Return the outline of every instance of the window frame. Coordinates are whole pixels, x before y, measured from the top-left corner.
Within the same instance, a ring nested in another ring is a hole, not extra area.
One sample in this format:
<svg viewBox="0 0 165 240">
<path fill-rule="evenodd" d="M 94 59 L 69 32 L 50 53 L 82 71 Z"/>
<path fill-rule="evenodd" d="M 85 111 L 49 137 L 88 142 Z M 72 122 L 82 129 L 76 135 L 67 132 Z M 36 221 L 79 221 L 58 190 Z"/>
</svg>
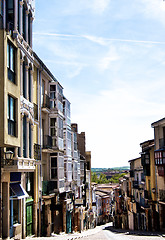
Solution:
<svg viewBox="0 0 165 240">
<path fill-rule="evenodd" d="M 9 95 L 8 96 L 8 109 L 7 113 L 8 125 L 8 135 L 15 136 L 16 136 L 16 99 Z M 13 100 L 13 103 L 10 101 Z M 10 105 L 12 104 L 13 106 Z M 13 111 L 12 109 L 13 107 Z"/>
<path fill-rule="evenodd" d="M 50 159 L 50 165 L 51 163 L 50 170 L 50 178 L 54 180 L 57 180 L 58 178 L 58 156 L 51 156 Z M 52 160 L 55 159 L 55 163 L 54 161 L 55 165 L 53 166 L 52 162 L 53 164 Z M 55 173 L 56 177 L 54 177 L 52 173 L 53 173 L 54 170 L 54 174 L 56 171 L 56 175 Z"/>
<path fill-rule="evenodd" d="M 15 84 L 16 83 L 15 80 L 15 73 L 16 65 L 15 67 L 16 63 L 15 59 L 16 53 L 16 49 L 12 43 L 8 41 L 7 44 L 7 63 L 8 75 L 8 79 Z"/>
</svg>

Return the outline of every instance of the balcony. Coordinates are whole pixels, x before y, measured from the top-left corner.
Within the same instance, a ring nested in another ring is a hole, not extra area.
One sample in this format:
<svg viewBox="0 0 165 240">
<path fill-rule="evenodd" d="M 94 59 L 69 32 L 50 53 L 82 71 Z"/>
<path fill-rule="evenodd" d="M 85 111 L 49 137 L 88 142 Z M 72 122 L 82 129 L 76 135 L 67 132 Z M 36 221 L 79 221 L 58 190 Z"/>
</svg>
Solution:
<svg viewBox="0 0 165 240">
<path fill-rule="evenodd" d="M 133 180 L 133 187 L 134 189 L 138 189 L 139 187 L 139 182 L 135 180 L 134 182 Z"/>
<path fill-rule="evenodd" d="M 130 177 L 134 177 L 134 171 L 132 170 L 130 170 Z"/>
<path fill-rule="evenodd" d="M 34 119 L 38 121 L 39 120 L 38 117 L 38 105 L 34 103 L 33 106 L 34 104 Z"/>
<path fill-rule="evenodd" d="M 141 198 L 140 201 L 140 206 L 144 208 L 149 208 L 148 201 L 147 199 L 143 198 Z"/>
<path fill-rule="evenodd" d="M 150 165 L 145 165 L 144 164 L 143 169 L 144 176 L 150 176 Z"/>
<path fill-rule="evenodd" d="M 43 181 L 42 189 L 43 195 L 48 195 L 56 192 L 57 190 L 57 181 Z"/>
<path fill-rule="evenodd" d="M 165 176 L 165 170 L 164 166 L 159 166 L 157 167 L 158 171 L 158 175 L 161 176 Z"/>
<path fill-rule="evenodd" d="M 164 138 L 160 138 L 162 139 L 159 139 L 159 149 L 161 149 L 165 147 L 165 139 Z"/>
<path fill-rule="evenodd" d="M 151 192 L 146 190 L 144 190 L 144 198 L 149 200 L 153 199 L 151 197 Z"/>
<path fill-rule="evenodd" d="M 160 165 L 158 166 L 165 165 L 165 150 L 161 149 L 157 150 L 154 152 L 155 161 L 155 165 Z"/>
<path fill-rule="evenodd" d="M 142 153 L 141 156 L 141 162 L 142 166 L 145 166 L 148 165 L 146 166 L 150 165 L 150 153 L 148 152 L 146 153 Z"/>
<path fill-rule="evenodd" d="M 159 189 L 159 200 L 163 202 L 165 202 L 165 190 L 161 189 Z"/>
<path fill-rule="evenodd" d="M 14 158 L 11 160 L 3 160 L 2 165 L 2 166 L 4 169 L 4 171 L 9 171 L 13 172 L 17 171 L 22 170 L 26 172 L 27 171 L 34 171 L 35 169 L 35 159 L 22 158 L 16 157 L 18 158 Z"/>
<path fill-rule="evenodd" d="M 44 135 L 43 140 L 43 149 L 51 149 L 52 147 L 52 137 L 48 135 Z"/>
<path fill-rule="evenodd" d="M 43 97 L 42 110 L 42 111 L 47 112 L 48 112 L 48 108 L 49 110 L 51 106 L 50 101 L 50 97 L 46 94 L 44 94 Z"/>
<path fill-rule="evenodd" d="M 41 160 L 41 145 L 35 144 L 34 145 L 34 156 L 35 160 Z"/>
</svg>

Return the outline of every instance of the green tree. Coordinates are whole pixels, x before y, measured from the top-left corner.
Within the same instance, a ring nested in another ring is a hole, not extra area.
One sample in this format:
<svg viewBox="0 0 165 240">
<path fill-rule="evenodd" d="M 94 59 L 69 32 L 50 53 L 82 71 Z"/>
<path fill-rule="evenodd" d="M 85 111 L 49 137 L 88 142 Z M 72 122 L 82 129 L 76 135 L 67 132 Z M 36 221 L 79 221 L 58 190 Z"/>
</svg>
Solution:
<svg viewBox="0 0 165 240">
<path fill-rule="evenodd" d="M 92 172 L 91 181 L 97 183 L 98 183 L 98 178 L 96 172 Z"/>
<path fill-rule="evenodd" d="M 98 180 L 98 183 L 102 184 L 103 183 L 107 183 L 110 182 L 106 179 L 106 175 L 102 173 L 101 173 Z"/>
</svg>

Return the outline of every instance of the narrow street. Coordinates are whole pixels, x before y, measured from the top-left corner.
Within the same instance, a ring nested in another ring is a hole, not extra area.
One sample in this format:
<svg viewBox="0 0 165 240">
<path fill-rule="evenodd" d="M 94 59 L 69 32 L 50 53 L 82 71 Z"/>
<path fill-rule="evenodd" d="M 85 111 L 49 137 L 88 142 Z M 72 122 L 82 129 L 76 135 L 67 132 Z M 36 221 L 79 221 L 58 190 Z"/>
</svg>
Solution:
<svg viewBox="0 0 165 240">
<path fill-rule="evenodd" d="M 115 229 L 113 228 L 111 223 L 106 224 L 101 226 L 98 226 L 94 229 L 89 229 L 91 230 L 84 231 L 81 233 L 67 234 L 55 235 L 51 237 L 30 238 L 27 239 L 38 240 L 73 240 L 77 239 L 92 240 L 108 240 L 106 239 L 113 240 L 159 240 L 165 238 L 165 234 L 161 233 L 151 233 L 139 231 L 134 231 L 130 232 L 126 230 Z"/>
</svg>

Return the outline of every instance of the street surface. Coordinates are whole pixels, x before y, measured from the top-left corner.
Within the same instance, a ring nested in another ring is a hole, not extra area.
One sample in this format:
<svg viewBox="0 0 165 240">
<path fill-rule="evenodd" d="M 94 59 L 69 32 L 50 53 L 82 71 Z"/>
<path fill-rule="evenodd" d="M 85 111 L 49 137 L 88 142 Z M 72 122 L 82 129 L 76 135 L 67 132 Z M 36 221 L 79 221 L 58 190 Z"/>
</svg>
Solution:
<svg viewBox="0 0 165 240">
<path fill-rule="evenodd" d="M 130 232 L 127 230 L 115 229 L 113 228 L 111 223 L 106 224 L 101 226 L 98 226 L 94 229 L 89 229 L 91 230 L 84 231 L 81 233 L 65 234 L 55 235 L 51 237 L 41 237 L 35 238 L 37 237 L 32 238 L 28 238 L 28 239 L 37 240 L 73 240 L 77 239 L 92 240 L 158 240 L 165 239 L 165 233 L 156 233 L 152 232 L 150 233 L 139 231 L 130 231 Z"/>
</svg>

